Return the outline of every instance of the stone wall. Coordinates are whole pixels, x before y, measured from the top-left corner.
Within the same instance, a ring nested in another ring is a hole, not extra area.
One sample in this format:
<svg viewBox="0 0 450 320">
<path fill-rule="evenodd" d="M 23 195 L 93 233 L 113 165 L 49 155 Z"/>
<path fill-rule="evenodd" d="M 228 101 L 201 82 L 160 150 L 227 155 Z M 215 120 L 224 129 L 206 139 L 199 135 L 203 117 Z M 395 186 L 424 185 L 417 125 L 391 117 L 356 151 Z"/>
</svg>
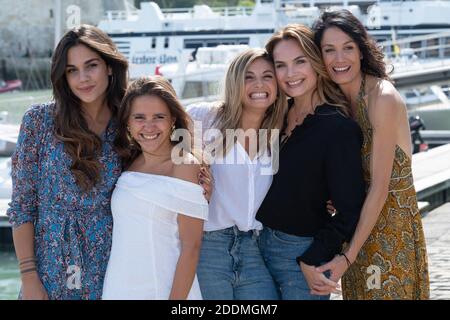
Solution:
<svg viewBox="0 0 450 320">
<path fill-rule="evenodd" d="M 0 0 L 0 43 L 0 57 L 17 56 L 28 56 L 49 57 L 54 46 L 55 24 L 55 6 L 56 0 L 22 0 L 18 1 Z M 62 32 L 66 30 L 66 23 L 71 14 L 66 11 L 72 5 L 77 5 L 80 9 L 80 22 L 96 25 L 102 19 L 105 14 L 106 10 L 120 10 L 124 8 L 123 0 L 61 0 L 61 16 Z"/>
<path fill-rule="evenodd" d="M 6 70 L 0 70 L 0 75 L 8 79 L 19 78 L 28 84 L 24 87 L 33 87 L 37 85 L 27 80 L 34 77 L 27 73 L 28 66 L 35 65 L 36 78 L 45 80 L 35 82 L 48 84 L 48 70 L 45 69 L 52 54 L 55 42 L 55 34 L 56 0 L 21 0 L 17 1 L 5 0 L 0 0 L 0 60 L 6 61 Z M 69 7 L 74 5 L 80 7 L 80 17 L 79 22 L 96 25 L 104 17 L 107 10 L 124 10 L 124 0 L 61 0 L 61 29 L 62 35 L 67 29 L 67 23 L 77 21 L 73 19 L 73 12 L 68 12 Z M 132 4 L 134 1 L 129 0 Z"/>
</svg>

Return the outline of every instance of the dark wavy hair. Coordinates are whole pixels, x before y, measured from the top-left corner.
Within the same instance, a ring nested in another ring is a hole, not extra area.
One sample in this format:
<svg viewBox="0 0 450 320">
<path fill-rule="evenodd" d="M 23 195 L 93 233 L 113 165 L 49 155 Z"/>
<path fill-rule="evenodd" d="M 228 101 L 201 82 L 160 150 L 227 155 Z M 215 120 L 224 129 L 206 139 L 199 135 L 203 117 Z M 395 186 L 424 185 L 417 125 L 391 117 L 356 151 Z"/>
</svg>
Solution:
<svg viewBox="0 0 450 320">
<path fill-rule="evenodd" d="M 98 54 L 112 71 L 112 75 L 109 79 L 109 83 L 106 94 L 107 103 L 113 118 L 117 117 L 118 109 L 127 86 L 128 68 L 128 63 L 126 59 L 117 49 L 110 37 L 98 28 L 88 25 L 81 25 L 68 31 L 59 42 L 52 57 L 51 78 L 56 109 L 55 120 L 55 136 L 64 143 L 65 150 L 72 160 L 71 170 L 79 187 L 84 191 L 88 191 L 99 182 L 101 167 L 98 157 L 101 146 L 101 140 L 95 133 L 88 129 L 88 125 L 83 115 L 80 99 L 72 92 L 66 78 L 66 71 L 68 50 L 77 45 L 83 45 Z"/>
<path fill-rule="evenodd" d="M 324 12 L 315 22 L 312 27 L 315 33 L 314 38 L 316 45 L 320 48 L 324 32 L 329 28 L 336 27 L 348 35 L 358 46 L 363 58 L 361 62 L 361 69 L 362 73 L 374 76 L 382 79 L 391 80 L 386 69 L 386 65 L 384 61 L 384 54 L 382 49 L 376 42 L 367 32 L 363 24 L 349 11 L 345 9 L 340 10 Z"/>
<path fill-rule="evenodd" d="M 140 145 L 129 140 L 127 127 L 131 113 L 132 104 L 135 99 L 142 96 L 156 96 L 163 100 L 166 104 L 169 110 L 171 117 L 175 117 L 175 129 L 184 129 L 188 131 L 191 136 L 191 145 L 187 146 L 189 151 L 193 151 L 191 147 L 193 143 L 192 134 L 192 120 L 183 107 L 177 98 L 176 93 L 170 82 L 160 76 L 153 76 L 149 77 L 143 77 L 136 80 L 131 83 L 126 92 L 121 104 L 118 115 L 118 131 L 115 143 L 115 148 L 122 160 L 123 168 L 125 171 L 142 152 Z M 177 141 L 172 141 L 173 146 L 177 144 Z"/>
</svg>

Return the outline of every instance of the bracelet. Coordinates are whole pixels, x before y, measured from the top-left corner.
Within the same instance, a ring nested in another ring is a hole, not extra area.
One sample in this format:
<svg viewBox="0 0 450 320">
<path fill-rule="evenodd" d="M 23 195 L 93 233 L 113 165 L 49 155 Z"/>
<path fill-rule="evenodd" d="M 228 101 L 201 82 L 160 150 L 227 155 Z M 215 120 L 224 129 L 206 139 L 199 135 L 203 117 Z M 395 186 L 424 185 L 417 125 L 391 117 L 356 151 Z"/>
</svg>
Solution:
<svg viewBox="0 0 450 320">
<path fill-rule="evenodd" d="M 352 266 L 351 265 L 351 262 L 350 261 L 346 255 L 345 253 L 341 253 L 338 255 L 343 256 L 344 256 L 346 260 L 348 267 Z"/>
<path fill-rule="evenodd" d="M 26 264 L 32 262 L 37 262 L 37 258 L 35 257 L 31 257 L 33 258 L 27 258 L 20 261 L 19 264 L 20 265 Z"/>
<path fill-rule="evenodd" d="M 20 271 L 20 272 L 22 275 L 27 273 L 34 272 L 36 271 L 37 273 L 37 269 L 35 268 L 29 268 L 31 269 L 21 270 Z"/>
</svg>

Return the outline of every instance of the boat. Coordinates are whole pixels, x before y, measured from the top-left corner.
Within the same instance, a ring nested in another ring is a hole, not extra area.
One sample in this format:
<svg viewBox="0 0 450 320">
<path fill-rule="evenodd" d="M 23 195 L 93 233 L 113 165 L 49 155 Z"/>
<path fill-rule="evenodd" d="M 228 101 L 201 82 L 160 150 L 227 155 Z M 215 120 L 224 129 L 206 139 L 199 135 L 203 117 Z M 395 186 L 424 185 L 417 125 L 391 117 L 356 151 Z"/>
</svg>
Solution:
<svg viewBox="0 0 450 320">
<path fill-rule="evenodd" d="M 198 48 L 194 58 L 180 63 L 168 64 L 157 69 L 157 74 L 165 77 L 170 81 L 182 103 L 185 107 L 190 104 L 202 101 L 212 101 L 217 100 L 221 84 L 231 60 L 238 54 L 249 48 L 249 45 L 220 45 L 212 48 L 206 47 Z"/>
<path fill-rule="evenodd" d="M 325 8 L 332 9 L 347 8 L 363 22 L 374 37 L 381 41 L 448 31 L 450 27 L 450 0 L 436 1 L 349 0 L 345 1 L 331 0 L 326 1 L 318 0 L 256 0 L 254 8 L 236 7 L 212 8 L 206 5 L 197 5 L 192 8 L 172 9 L 162 9 L 154 2 L 142 2 L 139 10 L 129 5 L 125 11 L 107 11 L 104 19 L 97 26 L 107 32 L 130 63 L 130 78 L 155 74 L 159 66 L 172 63 L 180 63 L 184 56 L 192 55 L 199 47 L 215 47 L 219 45 L 248 45 L 252 47 L 262 47 L 275 30 L 289 23 L 302 23 L 310 26 Z"/>
<path fill-rule="evenodd" d="M 7 81 L 0 79 L 0 93 L 13 92 L 20 91 L 22 88 L 22 81 L 17 79 L 15 80 L 9 80 Z"/>
<path fill-rule="evenodd" d="M 11 160 L 10 158 L 0 162 L 0 201 L 6 201 L 6 200 L 11 198 L 12 192 L 11 166 Z"/>
<path fill-rule="evenodd" d="M 0 157 L 4 157 L 11 156 L 14 151 L 16 144 L 17 139 L 19 134 L 19 130 L 20 126 L 19 125 L 3 124 L 0 123 Z"/>
</svg>

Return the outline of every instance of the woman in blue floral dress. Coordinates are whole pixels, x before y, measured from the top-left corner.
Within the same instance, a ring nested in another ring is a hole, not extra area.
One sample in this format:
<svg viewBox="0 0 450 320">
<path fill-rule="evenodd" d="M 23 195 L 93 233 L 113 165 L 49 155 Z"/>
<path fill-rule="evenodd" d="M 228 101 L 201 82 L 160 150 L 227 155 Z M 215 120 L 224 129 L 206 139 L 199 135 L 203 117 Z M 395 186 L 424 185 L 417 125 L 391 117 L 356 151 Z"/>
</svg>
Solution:
<svg viewBox="0 0 450 320">
<path fill-rule="evenodd" d="M 117 111 L 126 88 L 128 64 L 107 35 L 95 27 L 83 25 L 66 33 L 59 43 L 53 56 L 51 74 L 55 102 L 31 107 L 24 115 L 16 150 L 12 158 L 13 196 L 7 213 L 13 228 L 13 238 L 21 273 L 22 283 L 21 298 L 26 299 L 96 299 L 101 298 L 103 281 L 111 248 L 112 222 L 110 198 L 117 179 L 121 172 L 121 161 L 114 148 L 117 124 Z"/>
</svg>

